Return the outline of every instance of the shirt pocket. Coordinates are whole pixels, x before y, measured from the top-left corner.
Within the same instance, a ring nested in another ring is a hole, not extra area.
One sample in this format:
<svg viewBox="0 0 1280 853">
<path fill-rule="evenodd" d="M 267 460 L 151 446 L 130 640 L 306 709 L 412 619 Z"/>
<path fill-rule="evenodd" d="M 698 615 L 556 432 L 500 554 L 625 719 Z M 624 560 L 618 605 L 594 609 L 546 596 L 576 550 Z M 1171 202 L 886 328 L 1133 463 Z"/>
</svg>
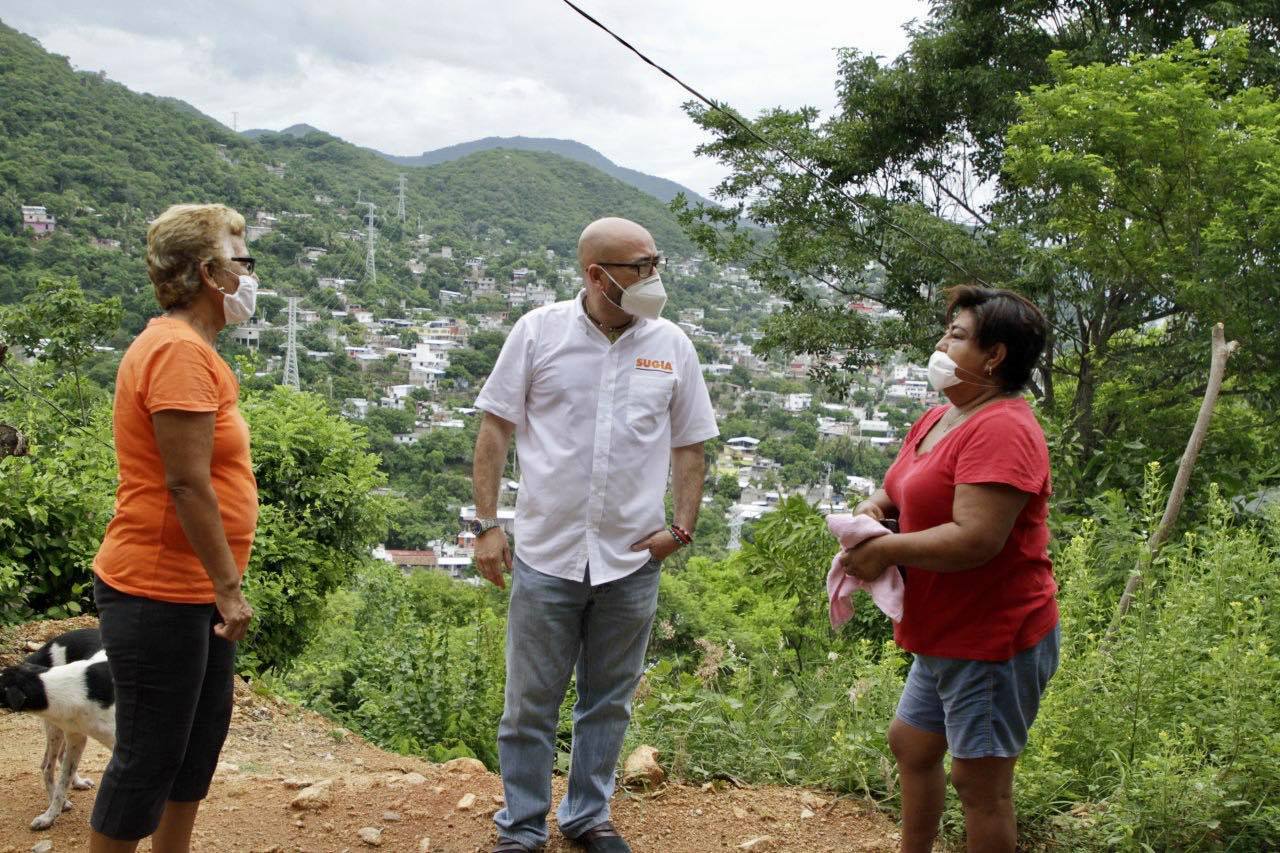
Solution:
<svg viewBox="0 0 1280 853">
<path fill-rule="evenodd" d="M 669 409 L 674 387 L 674 375 L 662 373 L 637 374 L 631 379 L 627 404 L 627 424 L 635 431 L 643 435 L 649 435 L 657 432 L 667 424 L 669 417 Z"/>
</svg>

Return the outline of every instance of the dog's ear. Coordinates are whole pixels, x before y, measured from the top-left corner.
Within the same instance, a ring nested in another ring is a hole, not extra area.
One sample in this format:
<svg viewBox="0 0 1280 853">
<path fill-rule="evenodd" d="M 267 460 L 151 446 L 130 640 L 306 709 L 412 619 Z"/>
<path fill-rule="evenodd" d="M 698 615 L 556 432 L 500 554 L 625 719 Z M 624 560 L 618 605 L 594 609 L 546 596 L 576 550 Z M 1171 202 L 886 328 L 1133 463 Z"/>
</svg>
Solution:
<svg viewBox="0 0 1280 853">
<path fill-rule="evenodd" d="M 28 697 L 18 688 L 14 686 L 8 686 L 5 690 L 5 694 L 7 703 L 10 708 L 15 711 L 21 711 L 25 705 Z"/>
</svg>

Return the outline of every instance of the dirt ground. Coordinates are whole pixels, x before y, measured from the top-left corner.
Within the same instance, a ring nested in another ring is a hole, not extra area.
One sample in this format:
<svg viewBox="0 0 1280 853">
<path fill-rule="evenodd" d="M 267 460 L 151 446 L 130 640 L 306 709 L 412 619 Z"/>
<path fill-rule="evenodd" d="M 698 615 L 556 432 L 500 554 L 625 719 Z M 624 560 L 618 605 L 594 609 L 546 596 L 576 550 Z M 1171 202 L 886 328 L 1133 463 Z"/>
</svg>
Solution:
<svg viewBox="0 0 1280 853">
<path fill-rule="evenodd" d="M 393 851 L 467 853 L 487 850 L 495 837 L 491 816 L 500 807 L 502 789 L 498 776 L 458 766 L 446 766 L 385 752 L 319 715 L 238 685 L 231 730 L 211 793 L 201 810 L 193 848 L 202 851 L 357 851 L 376 846 Z M 893 823 L 860 803 L 819 792 L 770 787 L 702 787 L 668 784 L 649 792 L 619 792 L 614 801 L 613 819 L 637 853 L 693 853 L 740 849 L 807 853 L 896 850 L 897 835 Z M 33 715 L 0 713 L 0 853 L 24 853 L 43 840 L 53 841 L 53 851 L 86 850 L 94 790 L 72 792 L 73 809 L 63 814 L 49 832 L 32 832 L 27 825 L 47 805 L 38 767 L 43 750 L 42 724 Z M 0 667 L 25 655 L 25 646 L 93 621 L 86 617 L 0 630 Z M 91 742 L 81 765 L 81 773 L 97 781 L 110 755 L 105 748 Z M 302 809 L 293 804 L 301 788 L 313 782 L 328 790 L 318 809 Z M 581 850 L 563 839 L 553 827 L 547 851 Z M 556 800 L 564 791 L 564 778 L 555 778 Z"/>
</svg>

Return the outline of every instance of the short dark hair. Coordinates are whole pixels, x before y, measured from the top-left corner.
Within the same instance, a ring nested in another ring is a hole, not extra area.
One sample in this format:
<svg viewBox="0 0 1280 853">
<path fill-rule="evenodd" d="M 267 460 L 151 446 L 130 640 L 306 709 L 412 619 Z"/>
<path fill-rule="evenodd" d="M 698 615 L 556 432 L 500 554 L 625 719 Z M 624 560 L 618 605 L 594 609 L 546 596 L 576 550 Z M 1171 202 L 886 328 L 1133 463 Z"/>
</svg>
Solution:
<svg viewBox="0 0 1280 853">
<path fill-rule="evenodd" d="M 947 299 L 946 318 L 948 323 L 962 310 L 972 311 L 976 321 L 975 333 L 978 345 L 986 349 L 1000 342 L 1006 346 L 1007 354 L 996 371 L 1003 390 L 1007 392 L 1022 391 L 1029 383 L 1032 371 L 1044 350 L 1047 337 L 1047 321 L 1038 307 L 1027 298 L 1013 291 L 967 284 L 950 287 L 946 292 Z"/>
</svg>

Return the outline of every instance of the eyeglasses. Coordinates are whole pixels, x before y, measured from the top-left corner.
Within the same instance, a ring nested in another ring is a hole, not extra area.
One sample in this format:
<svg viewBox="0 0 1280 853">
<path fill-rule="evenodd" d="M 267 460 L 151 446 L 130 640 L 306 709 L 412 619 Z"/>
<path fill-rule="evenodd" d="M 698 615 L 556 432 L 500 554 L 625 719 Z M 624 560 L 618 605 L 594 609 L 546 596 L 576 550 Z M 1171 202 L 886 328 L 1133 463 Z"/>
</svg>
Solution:
<svg viewBox="0 0 1280 853">
<path fill-rule="evenodd" d="M 252 257 L 230 257 L 229 260 L 238 262 L 244 266 L 248 274 L 253 275 L 256 264 L 256 259 Z"/>
<path fill-rule="evenodd" d="M 634 262 L 597 262 L 601 266 L 627 267 L 633 269 L 638 277 L 644 277 L 650 275 L 666 266 L 666 258 L 660 254 Z"/>
</svg>

